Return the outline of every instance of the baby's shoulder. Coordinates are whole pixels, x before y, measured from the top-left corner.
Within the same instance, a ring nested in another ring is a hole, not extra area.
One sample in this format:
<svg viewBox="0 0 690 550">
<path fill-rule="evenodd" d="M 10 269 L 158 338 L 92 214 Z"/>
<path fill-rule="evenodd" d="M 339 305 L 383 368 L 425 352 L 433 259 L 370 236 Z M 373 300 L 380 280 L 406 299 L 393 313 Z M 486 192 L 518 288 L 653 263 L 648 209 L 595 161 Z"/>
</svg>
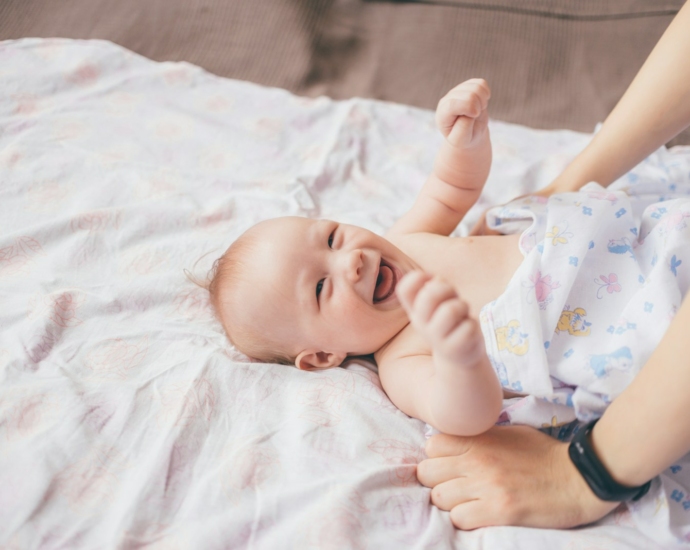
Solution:
<svg viewBox="0 0 690 550">
<path fill-rule="evenodd" d="M 424 260 L 430 257 L 435 258 L 440 257 L 448 253 L 450 247 L 456 239 L 441 235 L 429 233 L 419 232 L 417 233 L 396 234 L 386 235 L 386 239 L 414 261 L 420 263 L 421 267 L 424 268 Z"/>
<path fill-rule="evenodd" d="M 381 385 L 392 402 L 401 410 L 407 414 L 416 418 L 423 418 L 419 411 L 425 408 L 420 403 L 420 395 L 427 395 L 423 391 L 434 371 L 433 363 L 430 349 L 424 340 L 409 325 L 391 341 L 375 354 Z"/>
<path fill-rule="evenodd" d="M 382 370 L 389 370 L 406 357 L 422 355 L 431 355 L 432 351 L 427 342 L 422 335 L 415 330 L 411 324 L 408 325 L 376 352 L 374 355 L 380 374 Z"/>
</svg>

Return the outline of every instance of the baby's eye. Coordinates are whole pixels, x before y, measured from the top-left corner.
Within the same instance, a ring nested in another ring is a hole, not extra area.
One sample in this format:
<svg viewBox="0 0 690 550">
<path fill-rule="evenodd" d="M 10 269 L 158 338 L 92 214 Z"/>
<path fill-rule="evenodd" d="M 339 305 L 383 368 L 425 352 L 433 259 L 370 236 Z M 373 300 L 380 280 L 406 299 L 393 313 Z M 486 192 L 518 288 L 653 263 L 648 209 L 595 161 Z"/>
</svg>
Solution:
<svg viewBox="0 0 690 550">
<path fill-rule="evenodd" d="M 321 279 L 317 284 L 316 289 L 316 293 L 317 301 L 322 290 L 324 281 L 326 279 Z"/>
<path fill-rule="evenodd" d="M 332 248 L 333 242 L 334 240 L 335 228 L 332 233 L 329 236 L 328 240 L 328 244 L 329 248 Z"/>
</svg>

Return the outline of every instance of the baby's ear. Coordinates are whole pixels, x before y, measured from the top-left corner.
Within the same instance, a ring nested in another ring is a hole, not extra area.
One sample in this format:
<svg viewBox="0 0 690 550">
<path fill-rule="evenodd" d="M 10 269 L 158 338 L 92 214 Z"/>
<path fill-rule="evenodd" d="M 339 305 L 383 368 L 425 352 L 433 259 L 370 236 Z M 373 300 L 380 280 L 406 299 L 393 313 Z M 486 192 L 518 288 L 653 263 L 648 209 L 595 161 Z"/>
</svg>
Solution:
<svg viewBox="0 0 690 550">
<path fill-rule="evenodd" d="M 346 353 L 327 352 L 311 349 L 302 351 L 298 354 L 295 360 L 295 365 L 301 370 L 313 370 L 317 369 L 335 367 L 340 365 L 346 357 Z"/>
</svg>

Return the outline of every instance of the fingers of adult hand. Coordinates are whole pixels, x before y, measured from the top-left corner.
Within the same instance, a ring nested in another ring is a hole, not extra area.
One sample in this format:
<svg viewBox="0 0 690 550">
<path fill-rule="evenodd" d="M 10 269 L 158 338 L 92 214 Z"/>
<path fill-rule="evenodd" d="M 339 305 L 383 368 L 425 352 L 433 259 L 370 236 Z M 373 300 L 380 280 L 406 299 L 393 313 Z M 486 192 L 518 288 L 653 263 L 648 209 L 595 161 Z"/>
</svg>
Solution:
<svg viewBox="0 0 690 550">
<path fill-rule="evenodd" d="M 473 489 L 473 483 L 466 478 L 462 477 L 456 477 L 434 486 L 431 491 L 430 498 L 432 503 L 441 510 L 449 511 L 458 505 L 472 500 L 477 497 L 476 493 Z"/>
<path fill-rule="evenodd" d="M 427 440 L 425 447 L 425 452 L 429 458 L 446 457 L 461 455 L 467 452 L 471 446 L 471 442 L 473 438 L 460 436 L 449 435 L 440 433 L 442 434 L 436 434 Z"/>
<path fill-rule="evenodd" d="M 396 286 L 395 292 L 403 307 L 407 311 L 409 315 L 416 297 L 421 288 L 432 278 L 432 276 L 420 270 L 416 270 L 408 273 L 403 276 Z"/>
<path fill-rule="evenodd" d="M 431 458 L 421 461 L 417 466 L 417 477 L 420 483 L 427 487 L 432 488 L 440 484 L 456 478 L 461 477 L 461 460 L 456 456 L 448 456 L 446 457 Z"/>
<path fill-rule="evenodd" d="M 450 519 L 454 526 L 458 529 L 467 531 L 491 525 L 500 525 L 500 522 L 492 522 L 492 518 L 486 514 L 486 503 L 480 499 L 475 499 L 466 501 L 453 507 L 450 511 Z"/>
</svg>

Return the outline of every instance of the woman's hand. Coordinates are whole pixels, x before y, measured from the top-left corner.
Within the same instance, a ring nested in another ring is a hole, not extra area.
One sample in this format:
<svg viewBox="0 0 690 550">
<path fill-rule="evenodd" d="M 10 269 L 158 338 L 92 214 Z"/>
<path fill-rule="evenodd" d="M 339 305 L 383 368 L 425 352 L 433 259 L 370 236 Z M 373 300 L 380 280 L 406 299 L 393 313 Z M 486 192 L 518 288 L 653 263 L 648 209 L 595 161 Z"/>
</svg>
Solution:
<svg viewBox="0 0 690 550">
<path fill-rule="evenodd" d="M 420 462 L 417 468 L 417 477 L 423 485 L 432 488 L 431 497 L 433 504 L 443 510 L 450 511 L 452 523 L 459 529 L 469 530 L 490 525 L 508 525 L 550 528 L 567 528 L 590 523 L 599 519 L 615 508 L 618 504 L 599 500 L 591 491 L 569 458 L 567 451 L 568 445 L 529 427 L 516 426 L 512 427 L 495 427 L 480 436 L 464 437 L 439 434 L 427 440 L 426 451 L 429 459 Z"/>
</svg>

